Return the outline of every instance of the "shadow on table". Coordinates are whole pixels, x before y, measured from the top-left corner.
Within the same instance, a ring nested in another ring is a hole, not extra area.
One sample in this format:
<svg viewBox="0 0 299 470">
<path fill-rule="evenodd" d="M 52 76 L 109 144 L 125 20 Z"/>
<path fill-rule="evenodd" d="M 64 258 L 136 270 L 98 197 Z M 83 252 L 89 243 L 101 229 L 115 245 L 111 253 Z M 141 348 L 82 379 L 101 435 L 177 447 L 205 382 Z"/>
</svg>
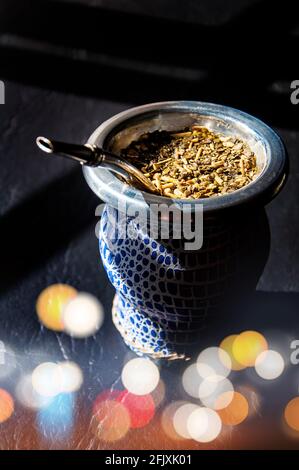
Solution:
<svg viewBox="0 0 299 470">
<path fill-rule="evenodd" d="M 280 3 L 265 0 L 256 2 L 246 7 L 227 23 L 209 26 L 124 13 L 76 4 L 32 0 L 24 2 L 17 2 L 15 10 L 7 21 L 0 22 L 1 77 L 59 90 L 136 104 L 152 101 L 175 99 L 190 99 L 220 102 L 244 109 L 280 127 L 298 128 L 296 109 L 290 102 L 290 82 L 297 78 L 297 63 L 295 59 L 299 48 L 299 35 L 294 33 L 298 25 L 299 4 L 290 0 Z"/>
<path fill-rule="evenodd" d="M 33 271 L 44 264 L 50 258 L 64 248 L 83 230 L 89 225 L 95 225 L 96 221 L 94 213 L 97 199 L 93 196 L 83 180 L 81 169 L 74 169 L 65 176 L 59 178 L 45 186 L 0 218 L 0 232 L 1 236 L 0 259 L 1 272 L 0 295 L 5 293 L 8 289 L 27 276 Z"/>
</svg>

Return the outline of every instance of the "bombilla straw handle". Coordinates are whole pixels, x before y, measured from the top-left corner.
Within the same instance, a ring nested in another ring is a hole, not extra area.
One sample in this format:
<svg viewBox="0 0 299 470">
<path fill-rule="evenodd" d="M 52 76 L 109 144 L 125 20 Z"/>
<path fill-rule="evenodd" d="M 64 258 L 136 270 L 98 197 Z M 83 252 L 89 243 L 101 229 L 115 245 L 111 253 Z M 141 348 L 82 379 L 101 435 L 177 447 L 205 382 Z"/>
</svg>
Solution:
<svg viewBox="0 0 299 470">
<path fill-rule="evenodd" d="M 134 181 L 139 186 L 146 190 L 159 195 L 158 189 L 153 184 L 140 170 L 120 156 L 114 154 L 95 145 L 87 144 L 81 145 L 70 143 L 66 143 L 39 136 L 36 140 L 36 144 L 41 150 L 49 154 L 57 154 L 76 161 L 83 165 L 95 167 L 101 166 L 107 168 L 121 176 L 130 184 Z"/>
<path fill-rule="evenodd" d="M 79 162 L 83 165 L 92 166 L 98 166 L 102 163 L 103 155 L 96 146 L 93 146 L 88 144 L 84 145 L 80 145 L 71 143 L 67 143 L 54 140 L 43 137 L 37 137 L 36 142 L 37 146 L 43 151 L 49 154 L 53 154 L 54 153 L 74 160 Z"/>
</svg>

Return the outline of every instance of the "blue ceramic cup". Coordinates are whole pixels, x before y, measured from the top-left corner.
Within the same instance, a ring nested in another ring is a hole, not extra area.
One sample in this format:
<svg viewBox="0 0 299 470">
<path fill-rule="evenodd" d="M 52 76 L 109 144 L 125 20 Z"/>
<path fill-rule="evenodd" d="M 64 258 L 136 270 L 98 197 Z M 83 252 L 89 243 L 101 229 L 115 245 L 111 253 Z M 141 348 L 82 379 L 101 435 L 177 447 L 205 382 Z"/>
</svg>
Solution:
<svg viewBox="0 0 299 470">
<path fill-rule="evenodd" d="M 101 257 L 108 276 L 116 291 L 112 312 L 114 323 L 128 346 L 137 353 L 157 357 L 175 358 L 185 356 L 194 344 L 200 344 L 200 335 L 207 318 L 222 314 L 240 299 L 244 300 L 249 293 L 254 290 L 264 267 L 269 249 L 269 230 L 264 210 L 265 204 L 278 194 L 286 181 L 287 171 L 287 155 L 283 144 L 277 134 L 263 122 L 241 111 L 227 107 L 208 103 L 183 101 L 155 103 L 130 109 L 115 116 L 102 124 L 91 136 L 88 143 L 98 145 L 117 153 L 143 134 L 157 130 L 177 131 L 195 124 L 203 125 L 216 132 L 237 136 L 247 142 L 256 156 L 259 173 L 256 179 L 245 187 L 227 195 L 195 200 L 175 200 L 141 191 L 124 183 L 107 169 L 84 167 L 83 172 L 89 186 L 106 204 L 101 220 L 99 237 Z M 182 210 L 189 209 L 193 226 L 198 208 L 202 210 L 202 225 L 203 245 L 198 249 L 187 249 L 183 231 L 180 237 L 174 236 L 174 219 L 162 220 L 165 215 L 158 218 L 158 229 L 165 221 L 170 227 L 170 233 L 167 239 L 152 235 L 150 224 L 151 205 L 164 204 L 168 207 L 175 203 Z"/>
</svg>

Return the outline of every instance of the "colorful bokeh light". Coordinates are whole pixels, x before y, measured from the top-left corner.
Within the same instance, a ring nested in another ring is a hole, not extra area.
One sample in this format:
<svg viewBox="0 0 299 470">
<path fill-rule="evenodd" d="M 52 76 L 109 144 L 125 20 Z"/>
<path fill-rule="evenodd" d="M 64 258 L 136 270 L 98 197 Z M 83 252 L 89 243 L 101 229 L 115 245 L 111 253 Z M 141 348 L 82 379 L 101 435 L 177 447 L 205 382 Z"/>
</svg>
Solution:
<svg viewBox="0 0 299 470">
<path fill-rule="evenodd" d="M 75 399 L 73 393 L 60 393 L 53 398 L 47 406 L 40 409 L 37 414 L 37 424 L 40 431 L 47 440 L 60 442 L 64 439 L 68 438 L 72 432 L 74 423 Z"/>
<path fill-rule="evenodd" d="M 175 412 L 173 418 L 173 426 L 175 430 L 178 435 L 185 439 L 190 439 L 191 437 L 189 433 L 187 425 L 189 417 L 190 417 L 191 413 L 197 409 L 198 407 L 197 405 L 190 403 L 186 403 L 182 405 L 178 407 L 178 408 Z"/>
<path fill-rule="evenodd" d="M 196 363 L 189 365 L 185 370 L 182 377 L 182 383 L 183 387 L 187 394 L 194 398 L 198 399 L 199 397 L 199 389 L 204 379 L 200 376 Z"/>
<path fill-rule="evenodd" d="M 9 419 L 12 415 L 14 411 L 14 401 L 11 395 L 5 390 L 1 388 L 0 391 L 0 423 L 3 423 Z"/>
<path fill-rule="evenodd" d="M 65 284 L 55 284 L 48 287 L 41 292 L 37 300 L 36 307 L 37 314 L 41 323 L 48 328 L 55 331 L 63 331 L 64 328 L 62 316 L 64 308 L 70 300 L 74 299 L 78 294 L 77 290 L 70 286 Z"/>
<path fill-rule="evenodd" d="M 235 357 L 233 353 L 233 345 L 238 335 L 236 334 L 232 334 L 223 339 L 223 340 L 220 345 L 220 348 L 227 352 L 231 360 L 231 369 L 235 371 L 243 370 L 246 366 L 243 365 L 238 362 Z"/>
<path fill-rule="evenodd" d="M 63 311 L 62 318 L 64 326 L 64 330 L 73 337 L 80 338 L 85 338 L 95 334 L 97 330 L 101 327 L 104 319 L 104 311 L 102 305 L 97 298 L 90 294 L 86 293 L 79 293 L 77 296 L 68 302 Z"/>
<path fill-rule="evenodd" d="M 186 402 L 182 400 L 181 401 L 177 401 L 173 402 L 166 406 L 162 413 L 161 418 L 161 425 L 164 432 L 169 438 L 175 441 L 183 439 L 181 435 L 176 432 L 174 425 L 174 417 L 177 410 L 182 406 L 186 404 Z"/>
<path fill-rule="evenodd" d="M 204 378 L 213 375 L 219 375 L 223 377 L 227 377 L 231 371 L 231 360 L 229 354 L 224 350 L 220 348 L 216 347 L 211 347 L 202 351 L 199 355 L 197 359 L 197 366 L 199 374 Z"/>
<path fill-rule="evenodd" d="M 157 408 L 162 404 L 165 398 L 166 390 L 165 384 L 163 380 L 161 378 L 156 388 L 151 392 L 151 395 L 153 399 L 156 408 Z"/>
<path fill-rule="evenodd" d="M 291 429 L 296 431 L 299 432 L 299 397 L 296 397 L 291 400 L 288 403 L 285 408 L 284 415 L 285 420 L 288 425 Z"/>
<path fill-rule="evenodd" d="M 16 397 L 22 405 L 28 408 L 35 409 L 39 409 L 47 406 L 51 401 L 54 397 L 46 397 L 41 395 L 34 390 L 32 383 L 32 379 L 31 374 L 29 374 L 22 377 L 18 383 L 16 387 Z"/>
<path fill-rule="evenodd" d="M 43 397 L 53 397 L 59 394 L 75 392 L 80 388 L 83 382 L 83 375 L 81 370 L 78 365 L 73 362 L 67 361 L 59 363 L 47 362 L 43 363 L 36 367 L 32 373 L 31 382 L 35 393 Z"/>
<path fill-rule="evenodd" d="M 129 430 L 131 425 L 130 415 L 126 407 L 120 402 L 109 399 L 103 400 L 102 397 L 100 399 L 96 399 L 93 410 L 93 415 L 96 422 L 96 434 L 99 439 L 108 442 L 115 442 L 125 437 Z"/>
<path fill-rule="evenodd" d="M 220 417 L 217 412 L 211 409 L 202 407 L 197 407 L 190 415 L 188 419 L 187 426 L 189 434 L 191 438 L 199 442 L 203 443 L 207 443 L 212 441 L 216 439 L 220 433 L 222 428 L 222 425 Z"/>
<path fill-rule="evenodd" d="M 158 367 L 150 360 L 141 358 L 136 358 L 127 362 L 123 368 L 121 377 L 124 387 L 130 392 L 136 395 L 145 395 L 150 393 L 156 388 L 158 384 L 160 379 L 160 375 Z"/>
<path fill-rule="evenodd" d="M 70 393 L 79 390 L 83 382 L 83 374 L 80 368 L 76 363 L 68 361 L 57 364 L 60 380 L 60 393 Z"/>
<path fill-rule="evenodd" d="M 237 425 L 244 421 L 247 417 L 249 412 L 249 407 L 247 399 L 242 394 L 238 392 L 234 392 L 233 397 L 227 407 L 222 409 L 218 409 L 218 413 L 221 419 L 223 424 L 233 426 Z M 218 398 L 222 401 L 224 399 L 227 392 L 223 394 L 225 395 Z"/>
<path fill-rule="evenodd" d="M 97 396 L 94 403 L 94 409 L 96 409 L 99 404 L 104 401 L 109 400 L 113 400 L 117 401 L 117 400 L 119 396 L 122 392 L 122 390 L 114 389 L 108 389 L 103 391 L 99 394 Z"/>
<path fill-rule="evenodd" d="M 276 351 L 272 350 L 267 350 L 259 354 L 255 362 L 255 369 L 258 375 L 262 378 L 266 380 L 272 380 L 277 378 L 283 373 L 285 365 L 284 366 L 284 361 L 280 353 Z"/>
<path fill-rule="evenodd" d="M 151 421 L 154 416 L 155 412 L 155 405 L 151 394 L 141 396 L 139 395 L 135 395 L 125 390 L 119 394 L 116 400 L 124 405 L 127 409 L 129 413 L 130 417 L 131 424 L 131 428 L 140 428 L 144 427 Z"/>
<path fill-rule="evenodd" d="M 214 351 L 208 354 L 212 359 L 209 364 L 200 362 L 200 367 L 198 367 L 198 363 L 192 364 L 185 369 L 182 378 L 182 385 L 186 392 L 192 397 L 201 400 L 206 407 L 215 409 L 227 406 L 229 403 L 229 391 L 231 394 L 231 400 L 232 398 L 234 389 L 231 381 L 224 376 L 218 375 L 215 373 L 215 369 L 219 371 L 221 370 L 227 373 L 229 369 L 225 366 L 222 365 L 222 363 L 218 364 L 218 348 L 210 348 Z M 225 401 L 221 401 L 217 400 L 220 395 L 223 395 L 224 392 L 228 392 Z M 200 373 L 201 373 L 205 376 L 203 377 Z"/>
<path fill-rule="evenodd" d="M 57 364 L 52 362 L 46 362 L 41 364 L 35 368 L 32 374 L 32 386 L 36 393 L 45 397 L 53 397 L 59 394 L 61 390 L 61 378 L 59 370 Z"/>
<path fill-rule="evenodd" d="M 224 408 L 229 405 L 233 398 L 234 389 L 233 385 L 231 381 L 225 377 L 216 375 L 205 378 L 199 388 L 199 397 L 201 401 L 206 407 L 211 408 L 216 410 Z"/>
<path fill-rule="evenodd" d="M 236 337 L 233 343 L 232 349 L 234 357 L 236 361 L 244 366 L 250 367 L 254 366 L 257 358 L 262 352 L 268 350 L 268 344 L 266 340 L 262 334 L 256 331 L 244 331 Z"/>
</svg>

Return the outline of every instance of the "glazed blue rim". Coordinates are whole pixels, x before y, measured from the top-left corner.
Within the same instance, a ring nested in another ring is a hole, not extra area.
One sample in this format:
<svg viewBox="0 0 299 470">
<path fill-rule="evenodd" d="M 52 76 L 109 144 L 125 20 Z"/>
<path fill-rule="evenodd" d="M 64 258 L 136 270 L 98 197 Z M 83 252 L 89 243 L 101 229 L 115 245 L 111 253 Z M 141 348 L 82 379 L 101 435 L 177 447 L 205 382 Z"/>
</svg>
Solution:
<svg viewBox="0 0 299 470">
<path fill-rule="evenodd" d="M 248 204 L 256 204 L 265 205 L 278 194 L 286 182 L 288 169 L 288 162 L 286 150 L 282 141 L 275 131 L 262 121 L 252 115 L 231 107 L 210 103 L 194 101 L 168 101 L 148 104 L 132 108 L 117 114 L 101 124 L 93 133 L 87 143 L 107 147 L 113 136 L 133 123 L 137 123 L 155 115 L 160 112 L 167 113 L 183 113 L 215 118 L 224 122 L 244 126 L 262 142 L 267 154 L 266 163 L 260 175 L 252 182 L 246 186 L 231 193 L 211 198 L 189 199 L 173 199 L 144 192 L 122 182 L 110 171 L 104 168 L 83 167 L 84 176 L 88 184 L 99 198 L 117 208 L 120 201 L 124 204 L 133 204 L 136 209 L 149 210 L 149 204 L 171 204 L 175 203 L 180 206 L 190 205 L 193 211 L 198 204 L 202 205 L 204 213 L 211 213 L 225 209 L 234 208 Z"/>
</svg>

